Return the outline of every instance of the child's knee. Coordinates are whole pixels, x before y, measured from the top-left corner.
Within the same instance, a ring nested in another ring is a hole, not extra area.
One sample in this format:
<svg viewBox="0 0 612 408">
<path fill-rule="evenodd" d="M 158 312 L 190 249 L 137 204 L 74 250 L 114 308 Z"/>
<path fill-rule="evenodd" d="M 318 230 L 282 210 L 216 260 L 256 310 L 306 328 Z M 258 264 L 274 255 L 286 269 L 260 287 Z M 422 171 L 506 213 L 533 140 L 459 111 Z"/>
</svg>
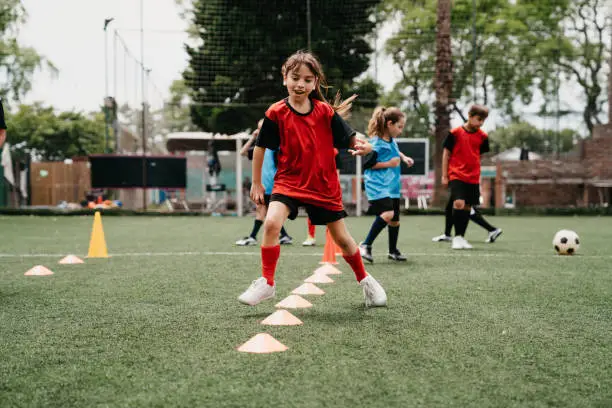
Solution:
<svg viewBox="0 0 612 408">
<path fill-rule="evenodd" d="M 267 217 L 264 223 L 264 232 L 267 233 L 271 233 L 276 235 L 281 232 L 280 231 L 282 227 L 282 222 L 279 220 L 272 219 L 268 218 Z"/>
<path fill-rule="evenodd" d="M 389 224 L 389 226 L 393 227 L 397 227 L 401 224 L 400 223 L 399 221 L 390 221 Z"/>
<path fill-rule="evenodd" d="M 394 215 L 394 212 L 392 211 L 386 211 L 381 214 L 380 217 L 388 224 L 390 223 Z"/>
<path fill-rule="evenodd" d="M 465 200 L 455 200 L 453 204 L 453 208 L 459 210 L 464 210 L 466 205 L 465 202 Z"/>
</svg>

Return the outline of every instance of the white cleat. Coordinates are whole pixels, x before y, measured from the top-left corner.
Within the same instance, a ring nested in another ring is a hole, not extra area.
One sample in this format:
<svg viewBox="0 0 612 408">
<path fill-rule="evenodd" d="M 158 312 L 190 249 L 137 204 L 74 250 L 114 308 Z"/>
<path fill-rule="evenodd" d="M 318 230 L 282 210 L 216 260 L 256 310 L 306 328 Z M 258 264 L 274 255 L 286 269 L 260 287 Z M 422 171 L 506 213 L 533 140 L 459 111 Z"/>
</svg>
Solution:
<svg viewBox="0 0 612 408">
<path fill-rule="evenodd" d="M 254 306 L 263 301 L 275 297 L 275 285 L 273 286 L 268 285 L 266 278 L 260 277 L 252 282 L 248 289 L 237 298 L 242 303 L 247 305 Z"/>
<path fill-rule="evenodd" d="M 257 240 L 249 236 L 248 237 L 244 237 L 244 238 L 237 241 L 236 242 L 235 244 L 239 246 L 244 246 L 255 245 L 257 244 Z"/>
<path fill-rule="evenodd" d="M 452 240 L 452 249 L 458 249 L 456 250 L 463 249 L 470 249 L 474 248 L 472 246 L 464 237 L 460 236 L 455 236 Z"/>
<path fill-rule="evenodd" d="M 448 242 L 452 241 L 452 237 L 444 234 L 440 235 L 433 238 L 432 237 L 432 241 L 435 242 Z"/>
<path fill-rule="evenodd" d="M 304 246 L 315 246 L 316 244 L 316 239 L 312 237 L 308 237 L 302 244 Z"/>
<path fill-rule="evenodd" d="M 363 291 L 365 299 L 365 303 L 366 307 L 379 307 L 386 306 L 387 302 L 387 296 L 385 291 L 381 285 L 369 274 L 365 278 L 361 280 L 360 284 L 363 288 Z"/>
</svg>

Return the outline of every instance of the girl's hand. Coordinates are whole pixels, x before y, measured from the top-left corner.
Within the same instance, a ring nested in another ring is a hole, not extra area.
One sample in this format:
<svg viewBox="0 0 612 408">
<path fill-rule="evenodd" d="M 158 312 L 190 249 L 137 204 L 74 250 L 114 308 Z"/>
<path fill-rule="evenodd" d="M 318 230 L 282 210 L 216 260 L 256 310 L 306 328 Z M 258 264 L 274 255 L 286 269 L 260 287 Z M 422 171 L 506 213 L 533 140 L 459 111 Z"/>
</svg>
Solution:
<svg viewBox="0 0 612 408">
<path fill-rule="evenodd" d="M 443 187 L 447 187 L 449 182 L 448 177 L 449 176 L 442 176 L 441 179 L 441 184 Z"/>
<path fill-rule="evenodd" d="M 372 146 L 369 142 L 359 139 L 355 138 L 355 140 L 354 144 L 352 148 L 348 150 L 353 156 L 364 156 L 368 154 L 372 151 Z"/>
<path fill-rule="evenodd" d="M 414 165 L 414 161 L 411 157 L 405 156 L 403 156 L 402 159 L 405 164 L 409 167 L 412 167 Z"/>
<path fill-rule="evenodd" d="M 265 189 L 262 183 L 252 183 L 250 192 L 250 196 L 252 200 L 254 203 L 259 205 L 264 204 L 264 199 Z"/>
</svg>

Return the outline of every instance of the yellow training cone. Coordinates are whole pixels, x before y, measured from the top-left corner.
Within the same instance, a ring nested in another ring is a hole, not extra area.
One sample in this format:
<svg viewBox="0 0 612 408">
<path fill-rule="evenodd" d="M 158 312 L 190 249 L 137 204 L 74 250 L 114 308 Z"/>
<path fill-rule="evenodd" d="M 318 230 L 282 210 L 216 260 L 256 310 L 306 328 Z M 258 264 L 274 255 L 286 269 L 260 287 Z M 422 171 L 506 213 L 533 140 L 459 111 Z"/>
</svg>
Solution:
<svg viewBox="0 0 612 408">
<path fill-rule="evenodd" d="M 101 217 L 100 212 L 95 212 L 94 220 L 88 253 L 87 258 L 104 258 L 108 257 L 107 248 L 105 240 Z"/>
</svg>

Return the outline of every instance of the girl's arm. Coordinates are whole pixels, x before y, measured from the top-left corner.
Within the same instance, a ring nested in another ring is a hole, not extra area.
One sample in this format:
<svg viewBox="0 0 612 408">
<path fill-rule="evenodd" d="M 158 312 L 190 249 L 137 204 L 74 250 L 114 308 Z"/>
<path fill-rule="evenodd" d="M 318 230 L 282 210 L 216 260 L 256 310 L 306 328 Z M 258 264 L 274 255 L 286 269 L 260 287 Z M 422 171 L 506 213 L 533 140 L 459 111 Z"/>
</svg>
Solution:
<svg viewBox="0 0 612 408">
<path fill-rule="evenodd" d="M 265 148 L 257 146 L 253 150 L 252 171 L 252 182 L 250 195 L 252 200 L 257 204 L 264 204 L 264 197 L 265 189 L 262 183 L 261 179 L 262 167 L 264 159 L 265 152 Z"/>
<path fill-rule="evenodd" d="M 448 165 L 450 157 L 450 150 L 446 148 L 443 149 L 442 165 L 442 169 L 441 182 L 442 186 L 447 186 L 449 181 L 448 178 Z"/>
<path fill-rule="evenodd" d="M 378 162 L 373 166 L 370 168 L 374 170 L 377 169 L 390 168 L 399 166 L 400 162 L 400 158 L 399 157 L 395 157 L 390 160 L 385 162 Z"/>
<path fill-rule="evenodd" d="M 257 136 L 257 134 L 253 134 L 253 136 L 244 144 L 239 153 L 242 156 L 247 156 L 249 150 L 255 141 Z"/>
<path fill-rule="evenodd" d="M 364 156 L 372 151 L 372 145 L 368 142 L 364 140 L 360 139 L 359 140 L 356 136 L 352 136 L 350 140 L 349 147 L 349 152 L 354 156 Z"/>
</svg>

